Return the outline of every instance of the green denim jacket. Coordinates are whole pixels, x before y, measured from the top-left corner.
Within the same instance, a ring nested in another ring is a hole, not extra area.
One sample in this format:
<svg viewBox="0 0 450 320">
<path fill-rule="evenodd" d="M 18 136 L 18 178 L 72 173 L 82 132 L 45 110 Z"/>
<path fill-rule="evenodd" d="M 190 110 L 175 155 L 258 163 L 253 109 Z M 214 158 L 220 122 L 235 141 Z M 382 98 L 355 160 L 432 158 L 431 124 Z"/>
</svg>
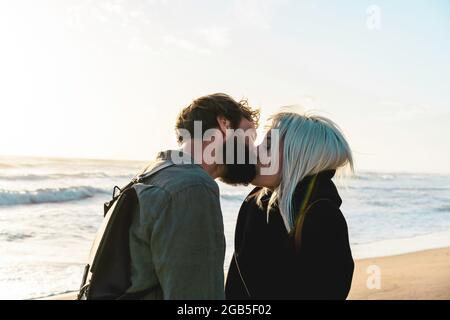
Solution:
<svg viewBox="0 0 450 320">
<path fill-rule="evenodd" d="M 139 201 L 139 209 L 134 212 L 132 224 L 130 229 L 131 285 L 127 292 L 131 294 L 139 292 L 146 292 L 144 299 L 224 299 L 224 266 L 225 244 L 223 219 L 221 210 L 218 185 L 201 166 L 194 164 L 177 164 L 160 171 L 135 186 Z M 169 160 L 171 150 L 159 154 L 156 161 Z"/>
</svg>

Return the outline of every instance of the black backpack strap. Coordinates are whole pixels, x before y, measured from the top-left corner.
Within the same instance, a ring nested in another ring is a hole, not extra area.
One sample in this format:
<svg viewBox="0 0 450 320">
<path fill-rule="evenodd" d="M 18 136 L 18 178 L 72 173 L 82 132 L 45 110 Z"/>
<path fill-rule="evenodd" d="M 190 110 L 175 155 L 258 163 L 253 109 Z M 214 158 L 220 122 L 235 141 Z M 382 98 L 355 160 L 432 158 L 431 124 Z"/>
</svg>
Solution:
<svg viewBox="0 0 450 320">
<path fill-rule="evenodd" d="M 163 160 L 165 161 L 158 161 L 146 168 L 144 172 L 133 179 L 134 182 L 137 183 L 141 182 L 147 178 L 168 167 L 174 166 L 175 165 L 172 161 L 168 160 Z"/>
<path fill-rule="evenodd" d="M 172 161 L 168 160 L 164 160 L 166 161 L 161 161 L 155 162 L 145 169 L 144 172 L 136 176 L 125 186 L 121 188 L 116 185 L 113 189 L 112 198 L 110 201 L 104 203 L 104 216 L 105 216 L 114 203 L 119 197 L 123 193 L 127 190 L 131 188 L 137 183 L 141 183 L 147 178 L 168 167 L 175 165 Z"/>
</svg>

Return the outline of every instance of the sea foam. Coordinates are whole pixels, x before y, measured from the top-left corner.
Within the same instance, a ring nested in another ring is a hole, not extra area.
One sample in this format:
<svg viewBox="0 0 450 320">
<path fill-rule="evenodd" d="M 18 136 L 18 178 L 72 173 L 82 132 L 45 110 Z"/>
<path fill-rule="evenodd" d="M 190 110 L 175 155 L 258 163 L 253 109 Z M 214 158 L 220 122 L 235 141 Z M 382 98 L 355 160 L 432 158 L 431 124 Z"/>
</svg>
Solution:
<svg viewBox="0 0 450 320">
<path fill-rule="evenodd" d="M 79 200 L 92 197 L 98 194 L 112 193 L 108 190 L 89 186 L 78 186 L 76 187 L 54 188 L 49 188 L 33 190 L 29 190 L 15 191 L 0 189 L 0 206 L 7 206 L 20 205 L 44 203 L 52 203 Z"/>
</svg>

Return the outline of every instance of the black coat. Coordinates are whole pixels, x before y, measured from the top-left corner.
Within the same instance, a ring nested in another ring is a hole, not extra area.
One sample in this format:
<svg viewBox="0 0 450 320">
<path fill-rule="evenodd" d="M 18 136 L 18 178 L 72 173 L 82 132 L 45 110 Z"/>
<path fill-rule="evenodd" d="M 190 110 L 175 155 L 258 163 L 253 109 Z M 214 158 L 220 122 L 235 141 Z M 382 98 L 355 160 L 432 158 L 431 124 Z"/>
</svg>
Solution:
<svg viewBox="0 0 450 320">
<path fill-rule="evenodd" d="M 295 212 L 299 213 L 301 207 L 305 213 L 301 235 L 294 236 L 299 228 L 289 235 L 277 207 L 267 215 L 265 208 L 261 209 L 256 203 L 256 197 L 252 196 L 259 188 L 254 189 L 244 202 L 240 210 L 237 222 L 235 237 L 235 250 L 226 281 L 226 299 L 346 299 L 350 289 L 354 266 L 349 244 L 347 224 L 339 208 L 342 202 L 335 186 L 331 179 L 334 175 L 334 171 L 328 171 L 306 178 L 297 185 L 293 201 Z M 263 198 L 263 203 L 266 208 L 269 196 Z"/>
</svg>

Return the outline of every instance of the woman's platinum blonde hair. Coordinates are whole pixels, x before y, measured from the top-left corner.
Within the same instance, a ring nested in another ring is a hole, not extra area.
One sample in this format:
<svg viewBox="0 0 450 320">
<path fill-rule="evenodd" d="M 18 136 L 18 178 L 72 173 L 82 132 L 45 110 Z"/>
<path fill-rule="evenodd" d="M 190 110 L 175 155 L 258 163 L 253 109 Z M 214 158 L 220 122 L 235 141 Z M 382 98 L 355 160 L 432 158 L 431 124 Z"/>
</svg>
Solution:
<svg viewBox="0 0 450 320">
<path fill-rule="evenodd" d="M 267 213 L 277 204 L 288 233 L 294 230 L 296 213 L 293 207 L 293 196 L 297 185 L 306 177 L 320 173 L 319 172 L 347 167 L 353 172 L 354 168 L 352 152 L 347 141 L 339 127 L 331 120 L 325 117 L 315 115 L 301 114 L 293 112 L 279 112 L 272 116 L 270 129 L 279 129 L 280 149 L 282 153 L 281 174 L 281 183 L 272 193 L 268 206 Z M 257 203 L 262 207 L 262 197 L 270 191 L 265 187 L 257 196 Z"/>
</svg>

